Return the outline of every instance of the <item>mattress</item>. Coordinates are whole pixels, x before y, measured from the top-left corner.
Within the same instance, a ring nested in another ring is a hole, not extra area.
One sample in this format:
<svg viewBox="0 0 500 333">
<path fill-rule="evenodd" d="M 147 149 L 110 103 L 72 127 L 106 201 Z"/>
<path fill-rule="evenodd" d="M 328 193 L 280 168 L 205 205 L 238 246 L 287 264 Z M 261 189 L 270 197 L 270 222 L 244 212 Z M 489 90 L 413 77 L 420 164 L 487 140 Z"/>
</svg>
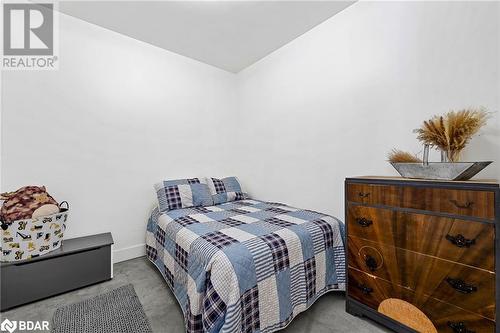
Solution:
<svg viewBox="0 0 500 333">
<path fill-rule="evenodd" d="M 206 207 L 179 209 L 161 213 L 156 208 L 152 213 L 147 225 L 146 242 L 147 257 L 158 268 L 177 299 L 183 311 L 187 332 L 272 332 L 287 326 L 297 314 L 306 310 L 319 297 L 327 292 L 335 290 L 345 290 L 345 267 L 344 224 L 332 216 L 309 210 L 295 208 L 284 204 L 247 199 Z"/>
</svg>

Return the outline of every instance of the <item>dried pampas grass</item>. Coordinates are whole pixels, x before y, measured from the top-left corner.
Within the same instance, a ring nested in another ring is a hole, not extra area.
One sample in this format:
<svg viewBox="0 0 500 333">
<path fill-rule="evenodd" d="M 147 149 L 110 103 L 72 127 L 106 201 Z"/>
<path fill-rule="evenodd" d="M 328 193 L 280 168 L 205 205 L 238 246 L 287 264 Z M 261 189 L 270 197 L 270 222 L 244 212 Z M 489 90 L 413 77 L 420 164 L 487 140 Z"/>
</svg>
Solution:
<svg viewBox="0 0 500 333">
<path fill-rule="evenodd" d="M 417 156 L 407 152 L 395 148 L 390 152 L 387 155 L 389 162 L 394 163 L 422 163 L 422 160 L 417 157 Z"/>
<path fill-rule="evenodd" d="M 485 125 L 490 115 L 484 108 L 474 109 L 471 108 L 458 111 L 451 111 L 443 116 L 436 116 L 424 122 L 419 129 L 414 130 L 417 135 L 417 139 L 423 143 L 439 149 L 445 152 L 449 160 L 456 163 L 460 158 L 460 154 L 469 142 L 472 137 Z"/>
</svg>

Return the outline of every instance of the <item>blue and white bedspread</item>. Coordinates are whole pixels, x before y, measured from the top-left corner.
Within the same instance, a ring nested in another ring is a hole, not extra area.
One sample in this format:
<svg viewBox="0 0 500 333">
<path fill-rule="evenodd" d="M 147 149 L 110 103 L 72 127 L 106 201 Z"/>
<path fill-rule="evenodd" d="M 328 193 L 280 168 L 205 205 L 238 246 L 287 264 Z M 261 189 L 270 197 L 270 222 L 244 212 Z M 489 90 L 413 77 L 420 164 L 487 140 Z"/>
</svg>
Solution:
<svg viewBox="0 0 500 333">
<path fill-rule="evenodd" d="M 182 307 L 188 332 L 272 332 L 284 327 L 299 313 L 305 310 L 320 296 L 330 290 L 345 290 L 344 226 L 342 222 L 333 217 L 313 211 L 294 208 L 286 205 L 252 200 L 241 200 L 214 206 L 179 209 L 160 214 L 156 208 L 148 222 L 146 246 L 148 258 L 157 266 Z"/>
</svg>

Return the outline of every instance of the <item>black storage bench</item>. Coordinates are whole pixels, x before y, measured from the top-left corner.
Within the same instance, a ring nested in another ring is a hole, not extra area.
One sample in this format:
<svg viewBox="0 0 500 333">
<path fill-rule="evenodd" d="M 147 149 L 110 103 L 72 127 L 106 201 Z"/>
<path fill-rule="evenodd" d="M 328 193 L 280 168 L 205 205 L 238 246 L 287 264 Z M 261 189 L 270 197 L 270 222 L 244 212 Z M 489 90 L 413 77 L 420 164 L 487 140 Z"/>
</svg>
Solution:
<svg viewBox="0 0 500 333">
<path fill-rule="evenodd" d="M 113 241 L 111 233 L 104 233 L 95 235 L 64 240 L 60 248 L 40 257 L 23 261 L 1 263 L 1 311 L 38 300 L 107 280 L 113 277 L 112 249 Z"/>
</svg>

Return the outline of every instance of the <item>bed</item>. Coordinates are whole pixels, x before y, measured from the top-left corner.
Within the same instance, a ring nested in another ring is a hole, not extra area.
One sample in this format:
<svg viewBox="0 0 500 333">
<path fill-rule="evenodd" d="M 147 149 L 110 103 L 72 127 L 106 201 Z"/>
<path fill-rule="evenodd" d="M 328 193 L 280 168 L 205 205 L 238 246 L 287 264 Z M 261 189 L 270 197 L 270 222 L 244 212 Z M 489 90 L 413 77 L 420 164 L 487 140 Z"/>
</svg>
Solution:
<svg viewBox="0 0 500 333">
<path fill-rule="evenodd" d="M 152 213 L 147 224 L 146 245 L 147 257 L 159 270 L 181 306 L 184 316 L 187 332 L 272 332 L 286 327 L 297 314 L 304 311 L 322 295 L 330 291 L 345 290 L 344 224 L 338 219 L 315 211 L 295 208 L 284 204 L 245 199 L 210 206 L 175 209 L 162 213 L 156 208 Z"/>
</svg>

